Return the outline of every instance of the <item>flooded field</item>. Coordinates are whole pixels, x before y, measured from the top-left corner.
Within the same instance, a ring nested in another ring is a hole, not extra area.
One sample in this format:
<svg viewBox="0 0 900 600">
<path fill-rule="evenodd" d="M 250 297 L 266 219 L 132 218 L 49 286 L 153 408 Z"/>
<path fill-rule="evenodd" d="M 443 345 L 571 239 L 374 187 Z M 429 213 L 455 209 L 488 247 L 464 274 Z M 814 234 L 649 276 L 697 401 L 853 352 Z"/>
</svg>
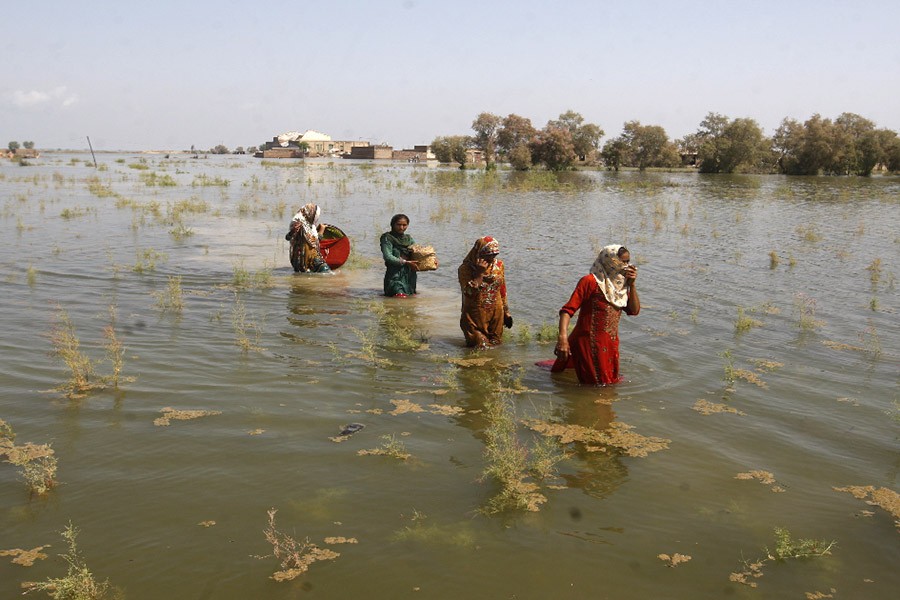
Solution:
<svg viewBox="0 0 900 600">
<path fill-rule="evenodd" d="M 900 296 L 896 283 L 900 245 L 900 180 L 581 172 L 560 175 L 468 172 L 402 163 L 262 161 L 233 156 L 198 159 L 132 154 L 85 155 L 48 153 L 28 166 L 0 162 L 1 287 L 0 348 L 0 598 L 18 596 L 22 583 L 65 577 L 66 526 L 78 528 L 77 551 L 99 582 L 106 579 L 128 598 L 719 598 L 894 598 L 900 581 L 898 478 Z M 557 312 L 602 245 L 625 243 L 639 269 L 640 316 L 621 319 L 623 384 L 607 388 L 579 387 L 571 372 L 554 377 L 534 364 L 552 357 Z M 499 349 L 477 352 L 463 347 L 456 268 L 476 237 L 499 238 L 515 324 Z M 332 276 L 293 274 L 284 237 L 292 213 L 306 201 L 322 205 L 322 220 L 344 229 L 355 244 L 350 261 Z M 420 275 L 417 298 L 384 299 L 378 238 L 399 211 L 410 216 L 409 234 L 436 249 L 442 267 Z"/>
</svg>

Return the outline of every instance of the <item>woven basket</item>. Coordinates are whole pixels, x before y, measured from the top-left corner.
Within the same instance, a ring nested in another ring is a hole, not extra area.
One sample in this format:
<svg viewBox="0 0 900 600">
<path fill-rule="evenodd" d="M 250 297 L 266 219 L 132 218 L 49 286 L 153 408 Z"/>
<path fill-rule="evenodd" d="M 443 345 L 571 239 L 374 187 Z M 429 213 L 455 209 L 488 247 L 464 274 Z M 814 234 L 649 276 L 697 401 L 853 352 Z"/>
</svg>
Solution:
<svg viewBox="0 0 900 600">
<path fill-rule="evenodd" d="M 438 269 L 438 263 L 434 249 L 430 246 L 422 246 L 417 244 L 410 246 L 410 251 L 409 260 L 417 262 L 417 271 L 432 271 Z"/>
</svg>

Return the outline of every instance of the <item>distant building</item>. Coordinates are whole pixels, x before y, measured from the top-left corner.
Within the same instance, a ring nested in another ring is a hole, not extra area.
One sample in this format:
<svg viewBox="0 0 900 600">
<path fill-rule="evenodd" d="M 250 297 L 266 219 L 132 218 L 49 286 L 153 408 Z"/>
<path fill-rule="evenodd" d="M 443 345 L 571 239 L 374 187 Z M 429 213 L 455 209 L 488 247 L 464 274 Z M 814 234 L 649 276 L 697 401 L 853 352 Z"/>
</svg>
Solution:
<svg viewBox="0 0 900 600">
<path fill-rule="evenodd" d="M 361 146 L 351 147 L 349 155 L 344 156 L 345 158 L 356 159 L 385 159 L 389 160 L 393 158 L 393 147 L 386 145 L 379 145 L 375 146 Z"/>
<path fill-rule="evenodd" d="M 284 133 L 274 137 L 271 142 L 266 142 L 255 155 L 264 158 L 295 158 L 307 156 L 311 157 L 326 156 L 339 156 L 349 153 L 354 147 L 367 147 L 371 144 L 367 141 L 358 140 L 354 141 L 334 140 L 326 134 L 313 130 L 308 130 L 302 133 L 294 131 Z M 304 142 L 307 148 L 305 154 L 300 148 Z"/>
</svg>

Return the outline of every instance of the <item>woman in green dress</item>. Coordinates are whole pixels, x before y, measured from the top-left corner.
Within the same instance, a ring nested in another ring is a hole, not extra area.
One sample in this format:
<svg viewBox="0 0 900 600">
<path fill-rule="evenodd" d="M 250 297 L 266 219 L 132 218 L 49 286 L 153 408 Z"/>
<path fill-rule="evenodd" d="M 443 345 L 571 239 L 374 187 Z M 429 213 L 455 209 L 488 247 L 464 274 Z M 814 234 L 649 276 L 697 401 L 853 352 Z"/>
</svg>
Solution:
<svg viewBox="0 0 900 600">
<path fill-rule="evenodd" d="M 405 298 L 410 295 L 416 294 L 417 268 L 416 261 L 409 260 L 410 254 L 410 247 L 416 243 L 411 236 L 406 233 L 410 218 L 403 214 L 395 214 L 391 220 L 391 231 L 384 233 L 380 239 L 380 245 L 386 268 L 384 279 L 384 295 L 390 297 Z"/>
</svg>

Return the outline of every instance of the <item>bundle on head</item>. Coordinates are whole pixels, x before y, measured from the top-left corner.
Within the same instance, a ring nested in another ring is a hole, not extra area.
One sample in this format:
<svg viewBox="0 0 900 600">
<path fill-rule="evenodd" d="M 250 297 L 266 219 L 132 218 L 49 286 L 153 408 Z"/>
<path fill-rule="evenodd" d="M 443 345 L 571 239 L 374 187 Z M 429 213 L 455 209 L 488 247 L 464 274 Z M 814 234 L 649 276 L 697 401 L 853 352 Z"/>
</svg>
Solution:
<svg viewBox="0 0 900 600">
<path fill-rule="evenodd" d="M 410 246 L 410 255 L 409 260 L 417 262 L 417 271 L 429 271 L 436 270 L 438 266 L 436 255 L 434 248 L 430 246 L 423 246 L 417 244 Z"/>
</svg>

